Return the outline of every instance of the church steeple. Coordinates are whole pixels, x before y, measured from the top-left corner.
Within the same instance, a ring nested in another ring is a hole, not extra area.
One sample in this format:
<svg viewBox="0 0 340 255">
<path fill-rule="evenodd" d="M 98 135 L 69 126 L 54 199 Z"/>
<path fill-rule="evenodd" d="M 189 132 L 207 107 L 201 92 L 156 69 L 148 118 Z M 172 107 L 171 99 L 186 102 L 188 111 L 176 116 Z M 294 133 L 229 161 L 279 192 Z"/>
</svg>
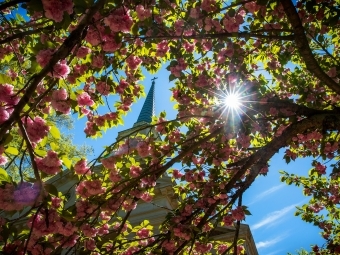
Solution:
<svg viewBox="0 0 340 255">
<path fill-rule="evenodd" d="M 149 124 L 152 122 L 152 118 L 155 114 L 155 88 L 154 90 L 155 84 L 155 80 L 157 79 L 156 77 L 152 79 L 152 84 L 148 93 L 145 101 L 138 118 L 136 124 L 135 122 L 134 127 L 143 124 Z"/>
<path fill-rule="evenodd" d="M 156 77 L 152 79 L 152 83 L 143 106 L 139 115 L 137 122 L 134 123 L 133 127 L 125 130 L 118 133 L 117 140 L 120 140 L 132 134 L 136 129 L 140 130 L 137 133 L 148 134 L 152 128 L 139 129 L 143 125 L 147 126 L 152 122 L 152 118 L 155 114 L 155 80 L 157 79 Z M 151 132 L 155 133 L 155 130 Z"/>
</svg>

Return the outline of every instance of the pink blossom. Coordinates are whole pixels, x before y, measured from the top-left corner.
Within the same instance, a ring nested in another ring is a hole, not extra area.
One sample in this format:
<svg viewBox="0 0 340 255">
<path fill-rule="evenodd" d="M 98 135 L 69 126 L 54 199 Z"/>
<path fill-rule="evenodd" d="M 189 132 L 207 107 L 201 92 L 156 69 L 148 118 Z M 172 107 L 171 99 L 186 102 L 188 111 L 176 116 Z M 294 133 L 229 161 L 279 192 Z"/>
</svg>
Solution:
<svg viewBox="0 0 340 255">
<path fill-rule="evenodd" d="M 4 165 L 8 162 L 8 158 L 6 156 L 2 155 L 0 155 L 0 165 Z"/>
<path fill-rule="evenodd" d="M 131 69 L 134 70 L 136 70 L 141 63 L 142 61 L 139 57 L 131 55 L 126 59 L 127 66 Z"/>
<path fill-rule="evenodd" d="M 104 95 L 108 95 L 110 92 L 110 85 L 105 82 L 101 81 L 100 81 L 96 83 L 96 89 L 100 94 Z"/>
<path fill-rule="evenodd" d="M 54 50 L 50 49 L 46 49 L 44 50 L 40 50 L 37 55 L 36 58 L 37 63 L 42 67 L 45 67 L 48 63 L 52 57 L 52 56 L 54 52 Z"/>
<path fill-rule="evenodd" d="M 228 216 L 224 216 L 222 220 L 225 226 L 233 226 L 234 219 L 233 218 L 231 215 L 226 215 Z"/>
<path fill-rule="evenodd" d="M 7 120 L 8 120 L 10 115 L 8 111 L 3 107 L 0 107 L 0 124 L 1 124 Z"/>
<path fill-rule="evenodd" d="M 239 23 L 234 19 L 236 18 L 232 18 L 228 16 L 224 18 L 223 21 L 224 28 L 228 31 L 227 32 L 231 33 L 238 32 L 239 30 Z"/>
<path fill-rule="evenodd" d="M 89 181 L 84 181 L 80 182 L 78 186 L 76 188 L 76 193 L 85 198 L 96 195 L 101 194 L 102 194 L 106 191 L 106 187 L 102 187 L 102 182 L 99 180 L 87 180 Z"/>
<path fill-rule="evenodd" d="M 104 65 L 104 59 L 102 55 L 95 55 L 97 56 L 93 56 L 92 61 L 91 63 L 93 67 L 99 68 L 101 69 Z"/>
<path fill-rule="evenodd" d="M 256 4 L 256 1 L 252 1 L 254 2 L 249 2 L 244 5 L 247 10 L 251 13 L 253 13 L 257 12 L 260 8 L 260 6 Z"/>
<path fill-rule="evenodd" d="M 86 237 L 96 237 L 96 236 L 98 232 L 98 230 L 92 227 L 88 224 L 87 223 L 83 225 L 82 224 L 81 229 Z"/>
<path fill-rule="evenodd" d="M 147 192 L 144 192 L 140 197 L 142 200 L 148 203 L 152 201 L 153 198 L 151 194 Z"/>
<path fill-rule="evenodd" d="M 202 10 L 206 11 L 207 12 L 211 12 L 216 10 L 218 5 L 217 6 L 216 0 L 203 0 L 201 6 Z"/>
<path fill-rule="evenodd" d="M 133 21 L 130 15 L 130 10 L 125 7 L 120 7 L 112 12 L 109 16 L 104 19 L 104 23 L 108 26 L 109 26 L 112 31 L 115 32 L 129 33 L 133 23 Z"/>
<path fill-rule="evenodd" d="M 234 220 L 240 221 L 244 219 L 245 217 L 245 215 L 242 207 L 238 206 L 240 207 L 235 208 L 237 209 L 232 210 L 232 215 L 233 219 L 236 219 Z"/>
<path fill-rule="evenodd" d="M 43 7 L 45 12 L 45 16 L 57 22 L 61 22 L 63 19 L 64 12 L 68 12 L 66 13 L 71 14 L 73 13 L 73 1 L 71 0 L 42 0 Z"/>
<path fill-rule="evenodd" d="M 150 151 L 151 149 L 150 145 L 146 142 L 142 141 L 143 142 L 139 142 L 136 147 L 138 153 L 140 157 L 146 157 L 150 155 Z"/>
<path fill-rule="evenodd" d="M 56 78 L 66 78 L 70 72 L 70 69 L 66 62 L 66 60 L 61 60 L 63 61 L 60 61 L 54 66 L 52 71 L 49 75 Z M 40 50 L 36 57 L 37 62 L 41 67 L 45 67 L 49 62 L 51 59 L 54 52 L 54 50 L 48 49 L 44 50 Z"/>
<path fill-rule="evenodd" d="M 117 169 L 116 168 L 115 164 L 116 160 L 114 157 L 115 156 L 111 156 L 103 159 L 101 159 L 101 162 L 105 168 L 113 170 Z"/>
<path fill-rule="evenodd" d="M 183 175 L 184 174 L 180 173 L 180 171 L 176 169 L 174 169 L 172 173 L 174 178 L 176 179 L 180 179 Z"/>
<path fill-rule="evenodd" d="M 32 120 L 32 119 L 27 117 L 22 120 L 25 126 L 26 126 L 26 130 L 29 138 L 31 142 L 37 143 L 41 141 L 46 135 L 47 137 L 48 132 L 50 129 L 51 128 L 47 125 L 45 120 L 38 116 L 37 116 Z"/>
<path fill-rule="evenodd" d="M 80 160 L 75 164 L 74 169 L 77 174 L 80 175 L 88 174 L 89 176 L 91 173 L 90 169 L 87 165 L 87 163 L 86 159 L 82 159 Z"/>
<path fill-rule="evenodd" d="M 85 58 L 90 52 L 91 54 L 91 49 L 87 47 L 83 46 L 81 46 L 77 51 L 76 56 L 79 58 Z"/>
<path fill-rule="evenodd" d="M 80 106 L 91 106 L 95 103 L 94 102 L 91 98 L 89 94 L 86 92 L 82 92 L 81 94 L 77 95 L 77 99 L 79 107 Z"/>
<path fill-rule="evenodd" d="M 47 156 L 41 159 L 42 158 L 37 158 L 35 159 L 37 166 L 39 170 L 45 172 L 45 173 L 50 175 L 54 175 L 60 172 L 61 170 L 62 161 L 59 159 L 57 153 L 51 150 L 47 152 Z"/>
<path fill-rule="evenodd" d="M 146 228 L 141 228 L 143 229 L 138 230 L 136 234 L 139 238 L 147 238 L 149 236 L 150 232 L 150 230 Z"/>
<path fill-rule="evenodd" d="M 85 134 L 88 136 L 92 136 L 96 135 L 96 126 L 94 122 L 92 122 L 88 121 L 87 123 L 86 121 L 86 126 L 84 130 Z"/>
<path fill-rule="evenodd" d="M 51 104 L 54 109 L 64 114 L 69 114 L 71 110 L 71 105 L 69 101 L 67 100 L 68 96 L 68 94 L 66 90 L 64 89 L 60 89 L 58 90 L 54 90 L 52 93 L 52 99 Z"/>
<path fill-rule="evenodd" d="M 67 65 L 65 60 L 61 60 L 63 61 L 58 62 L 53 68 L 52 74 L 50 76 L 57 78 L 66 78 L 70 72 L 70 69 L 68 65 Z"/>
<path fill-rule="evenodd" d="M 114 36 L 112 35 L 108 36 L 103 36 L 104 42 L 102 47 L 103 51 L 110 52 L 114 52 L 120 48 L 121 48 L 122 44 L 116 42 Z"/>
<path fill-rule="evenodd" d="M 104 27 L 96 25 L 98 26 L 95 27 L 90 25 L 86 35 L 85 40 L 91 44 L 92 46 L 96 46 L 100 43 L 102 42 L 102 35 L 104 31 Z"/>
<path fill-rule="evenodd" d="M 139 166 L 132 166 L 130 167 L 130 171 L 129 173 L 130 177 L 135 178 L 139 176 L 140 176 L 140 175 L 142 172 L 142 168 Z"/>
<path fill-rule="evenodd" d="M 317 162 L 315 166 L 315 168 L 319 173 L 320 174 L 326 174 L 326 166 L 321 164 L 322 163 Z"/>
<path fill-rule="evenodd" d="M 138 19 L 142 21 L 150 17 L 151 17 L 151 9 L 145 9 L 143 5 L 140 4 L 136 6 L 136 10 Z"/>
<path fill-rule="evenodd" d="M 84 241 L 84 247 L 86 250 L 90 250 L 91 251 L 95 249 L 96 248 L 96 244 L 94 239 L 90 238 Z"/>
<path fill-rule="evenodd" d="M 161 40 L 161 42 L 157 44 L 157 49 L 156 56 L 160 57 L 164 57 L 166 54 L 170 49 L 170 47 L 168 45 L 168 41 L 163 40 L 162 42 Z"/>
</svg>

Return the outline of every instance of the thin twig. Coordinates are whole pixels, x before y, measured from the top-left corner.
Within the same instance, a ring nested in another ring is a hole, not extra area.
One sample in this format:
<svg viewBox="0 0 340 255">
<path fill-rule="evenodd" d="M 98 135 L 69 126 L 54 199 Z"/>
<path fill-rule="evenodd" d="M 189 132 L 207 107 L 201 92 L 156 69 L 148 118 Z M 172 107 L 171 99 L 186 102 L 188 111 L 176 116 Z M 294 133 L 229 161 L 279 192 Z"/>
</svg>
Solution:
<svg viewBox="0 0 340 255">
<path fill-rule="evenodd" d="M 38 208 L 32 220 L 32 223 L 28 237 L 25 245 L 24 252 L 23 254 L 25 255 L 26 254 L 29 242 L 30 239 L 33 231 L 34 223 L 37 217 L 39 212 L 40 212 L 40 210 L 43 206 L 43 202 Z"/>
<path fill-rule="evenodd" d="M 31 142 L 21 120 L 18 121 L 19 128 L 23 136 L 25 141 L 26 141 L 26 145 L 30 156 L 31 162 L 34 172 L 35 177 L 38 182 L 41 182 L 41 179 L 37 165 L 35 161 L 34 150 L 32 146 Z"/>
<path fill-rule="evenodd" d="M 44 30 L 51 30 L 54 26 L 51 25 L 44 28 L 34 29 L 36 30 L 30 30 L 14 34 L 13 35 L 1 40 L 0 41 L 0 45 L 3 44 L 8 43 L 16 39 L 21 39 L 25 37 L 25 36 L 32 35 L 38 33 L 47 32 L 49 31 L 41 31 Z"/>
</svg>

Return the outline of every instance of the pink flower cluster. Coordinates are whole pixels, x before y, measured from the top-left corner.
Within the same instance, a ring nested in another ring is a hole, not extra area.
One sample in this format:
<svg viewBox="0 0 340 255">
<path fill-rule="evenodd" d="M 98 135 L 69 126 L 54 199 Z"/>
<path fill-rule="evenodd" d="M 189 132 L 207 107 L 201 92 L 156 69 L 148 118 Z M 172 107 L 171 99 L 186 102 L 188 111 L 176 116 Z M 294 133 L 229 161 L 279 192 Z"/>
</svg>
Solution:
<svg viewBox="0 0 340 255">
<path fill-rule="evenodd" d="M 136 70 L 138 67 L 142 62 L 142 61 L 139 57 L 131 55 L 126 59 L 127 66 L 132 70 Z"/>
<path fill-rule="evenodd" d="M 87 165 L 87 163 L 86 159 L 82 159 L 80 160 L 74 165 L 74 169 L 76 173 L 76 174 L 80 175 L 84 175 L 85 174 L 90 175 L 91 173 L 90 169 Z"/>
<path fill-rule="evenodd" d="M 232 210 L 232 215 L 233 219 L 236 219 L 234 220 L 240 221 L 245 219 L 245 215 L 242 207 L 238 206 L 236 209 Z"/>
<path fill-rule="evenodd" d="M 79 106 L 91 106 L 95 103 L 94 102 L 91 97 L 87 92 L 82 92 L 81 94 L 77 95 L 77 101 Z"/>
<path fill-rule="evenodd" d="M 170 49 L 169 45 L 168 47 L 168 42 L 164 40 L 162 41 L 161 42 L 157 44 L 157 49 L 156 56 L 159 57 L 164 57 L 166 54 Z"/>
<path fill-rule="evenodd" d="M 211 12 L 216 10 L 218 5 L 217 4 L 216 0 L 203 0 L 201 6 L 202 10 L 206 11 L 207 12 Z"/>
<path fill-rule="evenodd" d="M 206 244 L 198 242 L 195 242 L 195 251 L 199 254 L 207 254 L 213 247 L 212 243 L 206 243 Z"/>
<path fill-rule="evenodd" d="M 131 28 L 133 24 L 133 20 L 130 15 L 130 10 L 125 7 L 120 7 L 112 12 L 109 16 L 104 19 L 104 23 L 114 32 L 118 32 L 129 33 Z"/>
<path fill-rule="evenodd" d="M 170 66 L 170 68 L 171 74 L 172 74 L 176 77 L 180 77 L 181 75 L 181 71 L 185 70 L 187 68 L 187 64 L 185 63 L 184 59 L 180 58 L 179 60 L 178 58 L 178 63 L 175 65 L 174 66 Z"/>
<path fill-rule="evenodd" d="M 259 5 L 257 5 L 256 1 L 252 1 L 254 2 L 249 2 L 244 5 L 247 10 L 251 13 L 255 13 L 255 12 L 259 11 L 261 6 Z"/>
<path fill-rule="evenodd" d="M 136 6 L 136 10 L 138 19 L 142 21 L 143 21 L 148 18 L 151 17 L 151 9 L 145 9 L 143 5 L 140 4 Z"/>
<path fill-rule="evenodd" d="M 81 46 L 77 51 L 76 56 L 79 58 L 85 58 L 90 52 L 91 54 L 91 49 L 87 47 L 83 46 Z"/>
<path fill-rule="evenodd" d="M 112 170 L 115 170 L 116 169 L 115 162 L 116 164 L 116 160 L 114 156 L 110 156 L 110 157 L 105 158 L 101 160 L 101 162 L 105 168 Z"/>
<path fill-rule="evenodd" d="M 105 96 L 109 94 L 110 92 L 110 85 L 103 81 L 100 81 L 96 83 L 96 89 L 100 94 Z"/>
<path fill-rule="evenodd" d="M 70 72 L 70 69 L 66 62 L 66 60 L 61 60 L 53 67 L 53 71 L 50 73 L 48 74 L 52 77 L 59 78 L 66 78 Z M 39 51 L 36 57 L 36 60 L 39 65 L 44 68 L 49 62 L 51 59 L 54 52 L 54 50 L 48 49 Z"/>
<path fill-rule="evenodd" d="M 6 184 L 4 187 L 0 188 L 0 210 L 11 211 L 17 210 L 16 211 L 22 210 L 26 206 L 32 206 L 36 200 L 37 201 L 40 194 L 40 190 L 39 185 L 23 182 L 15 186 L 12 184 Z"/>
<path fill-rule="evenodd" d="M 61 170 L 62 161 L 59 159 L 57 153 L 51 150 L 50 150 L 44 158 L 36 158 L 35 160 L 37 164 L 38 169 L 41 171 L 45 172 L 45 173 L 50 175 L 54 175 L 60 172 Z"/>
<path fill-rule="evenodd" d="M 134 178 L 139 177 L 142 172 L 142 168 L 139 166 L 132 166 L 130 167 L 130 171 L 129 173 L 130 177 Z"/>
<path fill-rule="evenodd" d="M 151 151 L 151 147 L 147 142 L 143 141 L 142 141 L 138 143 L 136 147 L 138 153 L 141 158 L 149 156 Z"/>
<path fill-rule="evenodd" d="M 19 102 L 19 96 L 15 95 L 14 91 L 13 90 L 13 86 L 9 84 L 0 84 L 0 124 L 1 124 L 8 119 L 10 115 L 13 111 L 14 110 L 14 106 Z"/>
<path fill-rule="evenodd" d="M 239 31 L 239 27 L 244 21 L 244 17 L 246 14 L 247 13 L 243 10 L 240 10 L 234 17 L 230 17 L 227 13 L 225 16 L 223 20 L 223 24 L 226 31 L 230 33 L 237 32 Z"/>
<path fill-rule="evenodd" d="M 26 127 L 26 131 L 31 142 L 36 143 L 40 142 L 46 135 L 47 137 L 48 132 L 50 129 L 51 128 L 47 125 L 45 120 L 38 116 L 37 116 L 32 120 L 31 118 L 27 117 L 22 120 L 24 124 Z"/>
<path fill-rule="evenodd" d="M 76 188 L 76 193 L 82 197 L 86 198 L 92 196 L 100 194 L 103 194 L 106 190 L 106 188 L 102 187 L 102 182 L 99 180 L 91 180 L 93 181 L 88 180 L 87 181 L 83 181 L 79 183 L 79 184 Z"/>
<path fill-rule="evenodd" d="M 61 22 L 63 19 L 64 12 L 68 12 L 66 13 L 71 14 L 73 13 L 73 1 L 71 0 L 42 0 L 42 2 L 46 17 L 53 20 L 57 22 Z"/>
<path fill-rule="evenodd" d="M 66 90 L 62 88 L 63 89 L 55 90 L 52 93 L 52 99 L 51 104 L 54 109 L 64 114 L 69 114 L 71 110 L 70 102 L 66 99 L 68 99 L 68 94 Z"/>
<path fill-rule="evenodd" d="M 320 174 L 326 174 L 326 168 L 328 168 L 324 165 L 318 162 L 315 164 L 315 168 L 319 173 Z"/>
<path fill-rule="evenodd" d="M 5 150 L 5 149 L 1 144 L 0 149 L 0 165 L 4 165 L 6 164 L 8 160 L 6 156 L 3 155 L 3 154 Z"/>
</svg>

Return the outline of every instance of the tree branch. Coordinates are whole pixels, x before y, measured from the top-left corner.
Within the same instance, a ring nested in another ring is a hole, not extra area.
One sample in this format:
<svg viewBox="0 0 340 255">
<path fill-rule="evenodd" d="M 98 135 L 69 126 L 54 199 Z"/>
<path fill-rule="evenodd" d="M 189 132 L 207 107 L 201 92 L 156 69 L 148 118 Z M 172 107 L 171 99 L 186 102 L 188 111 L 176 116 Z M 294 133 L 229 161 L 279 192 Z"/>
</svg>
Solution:
<svg viewBox="0 0 340 255">
<path fill-rule="evenodd" d="M 308 70 L 335 92 L 340 94 L 340 87 L 338 83 L 337 83 L 330 77 L 324 72 L 314 57 L 305 34 L 305 31 L 302 25 L 301 21 L 294 5 L 291 0 L 280 0 L 281 3 L 289 21 L 290 21 L 292 27 L 294 31 L 295 43 L 300 55 L 304 61 L 306 66 Z"/>
<path fill-rule="evenodd" d="M 293 41 L 295 37 L 292 35 L 281 36 L 277 35 L 265 35 L 254 33 L 242 32 L 236 33 L 232 33 L 224 32 L 226 33 L 212 34 L 199 34 L 188 36 L 178 36 L 174 35 L 164 36 L 156 36 L 134 37 L 130 37 L 134 39 L 139 38 L 143 40 L 152 39 L 158 39 L 162 40 L 167 39 L 208 39 L 235 38 L 249 38 L 251 37 L 274 40 L 272 39 L 284 40 Z"/>
<path fill-rule="evenodd" d="M 19 32 L 14 34 L 13 35 L 6 38 L 2 40 L 0 40 L 0 45 L 3 44 L 8 43 L 14 40 L 15 39 L 21 39 L 25 37 L 25 36 L 32 35 L 38 33 L 47 32 L 53 28 L 54 26 L 51 25 L 44 28 L 41 28 L 32 30 L 28 30 L 23 32 Z M 43 30 L 49 30 L 47 31 L 41 31 Z"/>
</svg>

